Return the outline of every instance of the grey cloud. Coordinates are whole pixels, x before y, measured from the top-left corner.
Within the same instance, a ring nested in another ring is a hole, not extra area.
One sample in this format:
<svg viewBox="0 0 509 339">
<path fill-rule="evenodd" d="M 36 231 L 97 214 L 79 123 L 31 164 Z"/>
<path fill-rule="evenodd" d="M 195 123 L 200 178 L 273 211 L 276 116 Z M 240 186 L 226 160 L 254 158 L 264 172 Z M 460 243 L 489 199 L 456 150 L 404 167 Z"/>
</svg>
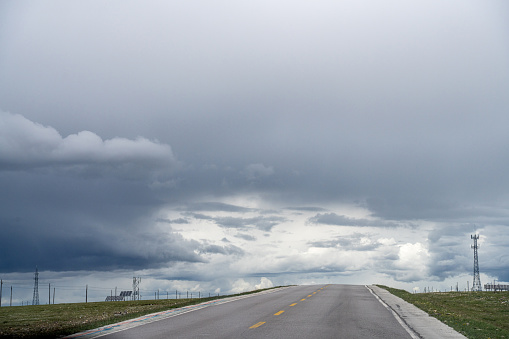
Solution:
<svg viewBox="0 0 509 339">
<path fill-rule="evenodd" d="M 257 180 L 264 177 L 270 176 L 274 174 L 274 170 L 272 166 L 266 166 L 262 164 L 249 164 L 245 169 L 246 176 L 249 181 L 252 181 Z"/>
<path fill-rule="evenodd" d="M 189 211 L 195 212 L 206 211 L 213 211 L 234 212 L 248 212 L 253 211 L 256 209 L 249 208 L 228 204 L 217 202 L 198 202 L 196 203 L 191 203 L 187 204 L 184 210 Z"/>
<path fill-rule="evenodd" d="M 217 245 L 203 245 L 200 251 L 202 253 L 220 254 L 227 255 L 243 256 L 246 253 L 242 249 L 234 245 L 221 246 Z"/>
<path fill-rule="evenodd" d="M 396 227 L 403 225 L 387 221 L 377 221 L 373 220 L 352 218 L 341 215 L 332 212 L 330 213 L 319 213 L 307 221 L 311 223 L 331 225 L 344 226 L 370 227 Z"/>
<path fill-rule="evenodd" d="M 156 221 L 170 224 L 189 224 L 189 222 L 188 220 L 183 218 L 171 219 L 158 218 Z"/>
<path fill-rule="evenodd" d="M 317 212 L 321 212 L 326 211 L 326 209 L 319 207 L 287 207 L 285 208 L 289 210 L 300 211 L 304 211 Z"/>
<path fill-rule="evenodd" d="M 250 241 L 256 241 L 256 237 L 253 236 L 248 234 L 238 233 L 240 234 L 236 234 L 235 237 L 245 240 Z"/>
<path fill-rule="evenodd" d="M 331 240 L 310 242 L 308 243 L 310 246 L 322 248 L 337 248 L 342 250 L 351 251 L 372 251 L 380 247 L 380 243 L 372 242 L 363 243 L 361 240 L 362 237 L 365 237 L 365 235 L 359 234 L 344 236 L 338 236 Z"/>
<path fill-rule="evenodd" d="M 228 228 L 232 228 L 243 229 L 248 228 L 252 226 L 265 231 L 269 231 L 275 226 L 282 222 L 286 221 L 286 218 L 279 216 L 259 216 L 247 218 L 237 217 L 215 217 L 197 213 L 190 213 L 189 215 L 197 219 L 204 220 L 208 220 L 212 221 L 221 227 Z"/>
</svg>

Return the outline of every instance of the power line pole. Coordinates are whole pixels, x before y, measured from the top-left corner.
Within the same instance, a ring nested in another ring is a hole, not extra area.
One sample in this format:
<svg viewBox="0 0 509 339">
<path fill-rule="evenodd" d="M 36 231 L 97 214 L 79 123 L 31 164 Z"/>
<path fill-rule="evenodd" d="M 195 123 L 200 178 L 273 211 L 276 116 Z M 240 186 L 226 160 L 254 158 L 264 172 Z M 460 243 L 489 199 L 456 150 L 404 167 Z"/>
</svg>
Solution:
<svg viewBox="0 0 509 339">
<path fill-rule="evenodd" d="M 36 268 L 34 279 L 34 288 L 32 305 L 39 305 L 39 294 L 38 289 L 39 275 L 37 265 Z"/>
<path fill-rule="evenodd" d="M 479 239 L 479 235 L 475 234 L 477 235 L 471 235 L 471 239 L 473 239 L 474 243 L 475 244 L 470 247 L 475 250 L 474 251 L 474 263 L 473 280 L 472 291 L 482 291 L 482 287 L 481 285 L 479 269 L 478 256 L 478 249 L 477 240 Z"/>
</svg>

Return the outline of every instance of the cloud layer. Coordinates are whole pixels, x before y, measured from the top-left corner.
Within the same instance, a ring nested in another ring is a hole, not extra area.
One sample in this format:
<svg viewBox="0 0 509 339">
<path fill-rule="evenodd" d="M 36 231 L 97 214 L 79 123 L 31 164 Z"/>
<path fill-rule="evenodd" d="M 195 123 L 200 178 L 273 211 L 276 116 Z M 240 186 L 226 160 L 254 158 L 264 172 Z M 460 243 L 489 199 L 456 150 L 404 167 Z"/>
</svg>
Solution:
<svg viewBox="0 0 509 339">
<path fill-rule="evenodd" d="M 72 3 L 60 0 L 28 5 L 6 0 L 0 6 L 0 196 L 0 257 L 0 272 L 32 272 L 35 266 L 63 275 L 67 272 L 116 272 L 145 274 L 151 286 L 208 286 L 224 291 L 271 284 L 327 282 L 371 283 L 373 279 L 406 287 L 430 281 L 444 283 L 471 275 L 470 233 L 479 232 L 483 243 L 480 259 L 484 278 L 508 280 L 507 241 L 509 226 L 509 150 L 509 114 L 509 13 L 506 1 L 396 1 L 259 1 L 251 3 L 221 1 L 126 3 L 121 1 Z"/>
</svg>

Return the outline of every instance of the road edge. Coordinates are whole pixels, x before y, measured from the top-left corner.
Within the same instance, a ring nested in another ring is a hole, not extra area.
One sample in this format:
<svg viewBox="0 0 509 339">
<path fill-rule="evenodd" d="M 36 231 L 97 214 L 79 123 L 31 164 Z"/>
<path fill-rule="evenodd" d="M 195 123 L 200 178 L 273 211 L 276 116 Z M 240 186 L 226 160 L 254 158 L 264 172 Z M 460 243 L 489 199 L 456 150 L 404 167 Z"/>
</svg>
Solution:
<svg viewBox="0 0 509 339">
<path fill-rule="evenodd" d="M 466 339 L 466 337 L 435 318 L 430 316 L 425 312 L 415 306 L 392 294 L 386 290 L 374 285 L 366 285 L 366 287 L 371 293 L 375 295 L 380 302 L 389 309 L 400 323 L 404 323 L 409 329 L 403 326 L 412 337 L 412 338 L 433 339 Z"/>
<path fill-rule="evenodd" d="M 161 311 L 134 318 L 120 322 L 110 324 L 93 329 L 91 329 L 65 336 L 64 339 L 71 338 L 84 338 L 88 339 L 101 337 L 110 334 L 123 331 L 135 327 L 141 326 L 153 322 L 163 320 L 165 319 L 201 309 L 206 307 L 218 305 L 235 301 L 263 294 L 273 293 L 287 288 L 291 288 L 293 286 L 283 286 L 258 292 L 207 301 L 202 303 L 171 309 L 166 311 Z"/>
</svg>

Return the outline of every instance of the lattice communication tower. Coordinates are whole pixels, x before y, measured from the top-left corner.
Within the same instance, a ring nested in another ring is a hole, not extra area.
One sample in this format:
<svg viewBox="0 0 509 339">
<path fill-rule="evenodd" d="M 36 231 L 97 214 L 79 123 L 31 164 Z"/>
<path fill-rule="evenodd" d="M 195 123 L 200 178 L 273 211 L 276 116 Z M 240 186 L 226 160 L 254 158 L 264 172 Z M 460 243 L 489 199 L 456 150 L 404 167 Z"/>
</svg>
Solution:
<svg viewBox="0 0 509 339">
<path fill-rule="evenodd" d="M 36 269 L 34 277 L 34 285 L 33 298 L 32 305 L 39 305 L 39 297 L 38 286 L 39 276 L 38 269 L 36 266 Z"/>
<path fill-rule="evenodd" d="M 139 285 L 141 281 L 141 277 L 133 277 L 133 287 L 132 296 L 133 300 L 141 300 Z"/>
<path fill-rule="evenodd" d="M 471 246 L 474 251 L 474 270 L 473 275 L 474 273 L 472 291 L 482 291 L 482 287 L 481 285 L 479 269 L 478 256 L 478 249 L 477 240 L 479 239 L 479 235 L 471 235 L 471 239 L 475 240 L 474 241 L 474 245 Z"/>
</svg>

